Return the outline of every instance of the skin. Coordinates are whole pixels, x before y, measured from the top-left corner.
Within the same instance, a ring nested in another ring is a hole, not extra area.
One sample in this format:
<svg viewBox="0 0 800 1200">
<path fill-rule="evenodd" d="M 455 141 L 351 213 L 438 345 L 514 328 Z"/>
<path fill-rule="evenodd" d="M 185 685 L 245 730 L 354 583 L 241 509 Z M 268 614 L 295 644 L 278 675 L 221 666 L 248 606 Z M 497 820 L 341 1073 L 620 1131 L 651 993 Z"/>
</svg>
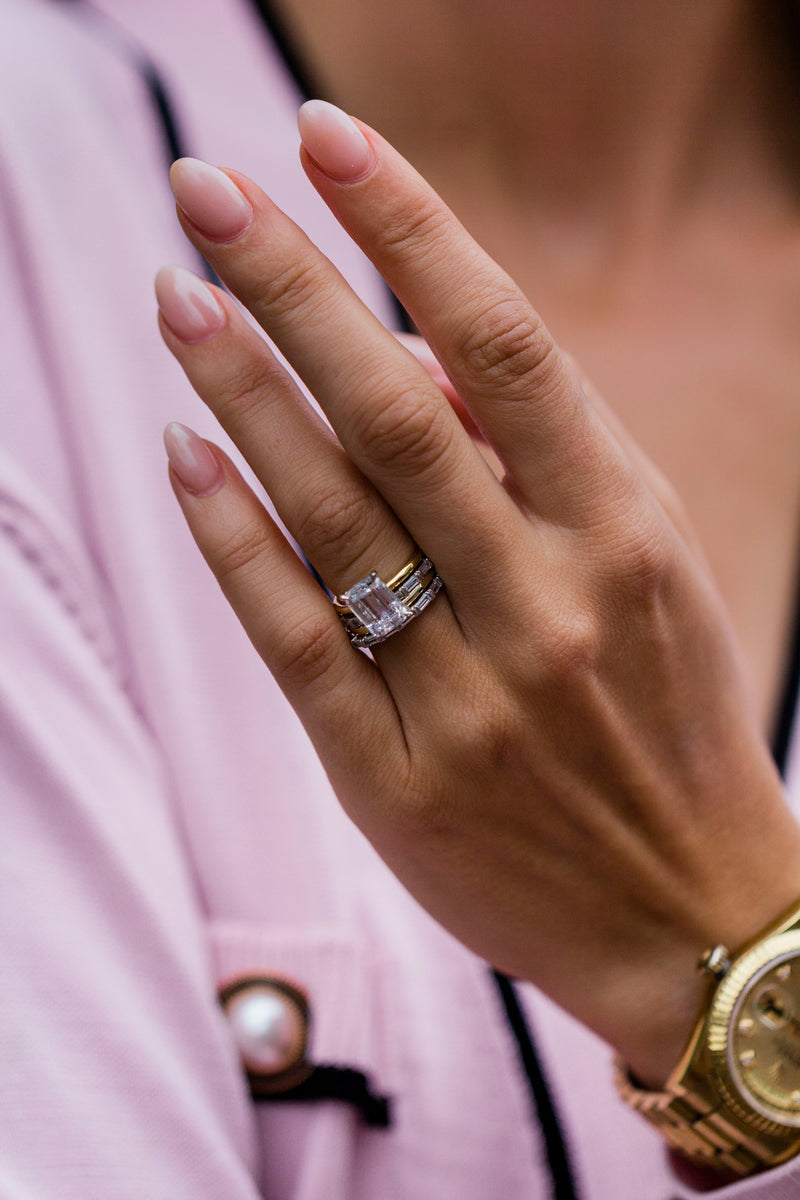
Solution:
<svg viewBox="0 0 800 1200">
<path fill-rule="evenodd" d="M 669 4 L 642 4 L 637 0 L 506 0 L 500 5 L 473 0 L 350 0 L 279 0 L 278 6 L 326 95 L 382 132 L 425 175 L 491 256 L 510 272 L 631 433 L 676 488 L 697 530 L 742 647 L 762 726 L 770 734 L 780 694 L 794 599 L 800 505 L 800 419 L 796 383 L 800 366 L 800 214 L 795 102 L 786 102 L 776 52 L 763 31 L 764 4 L 743 0 L 676 0 Z"/>
<path fill-rule="evenodd" d="M 383 139 L 364 126 L 372 157 L 353 177 L 324 173 L 325 138 L 309 116 L 305 130 L 318 158 L 302 153 L 311 183 L 398 294 L 506 469 L 497 480 L 429 375 L 362 306 L 316 249 L 252 182 L 228 172 L 253 207 L 253 219 L 237 236 L 209 237 L 179 209 L 186 234 L 267 331 L 318 399 L 338 436 L 323 427 L 274 358 L 221 292 L 224 320 L 202 340 L 182 341 L 162 318 L 165 342 L 263 481 L 283 521 L 334 591 L 341 591 L 373 568 L 390 575 L 415 541 L 435 560 L 447 588 L 422 617 L 375 650 L 375 661 L 353 651 L 329 603 L 233 467 L 215 450 L 218 477 L 197 496 L 173 474 L 176 493 L 195 538 L 252 640 L 304 722 L 344 807 L 411 891 L 455 935 L 504 970 L 531 980 L 620 1051 L 643 1082 L 661 1084 L 680 1055 L 705 988 L 693 969 L 702 949 L 721 940 L 739 947 L 796 900 L 800 838 L 765 745 L 743 656 L 710 571 L 676 494 L 603 404 L 595 400 L 524 295 L 469 236 L 438 197 Z M 191 208 L 186 172 L 179 163 L 172 176 L 179 205 Z"/>
</svg>

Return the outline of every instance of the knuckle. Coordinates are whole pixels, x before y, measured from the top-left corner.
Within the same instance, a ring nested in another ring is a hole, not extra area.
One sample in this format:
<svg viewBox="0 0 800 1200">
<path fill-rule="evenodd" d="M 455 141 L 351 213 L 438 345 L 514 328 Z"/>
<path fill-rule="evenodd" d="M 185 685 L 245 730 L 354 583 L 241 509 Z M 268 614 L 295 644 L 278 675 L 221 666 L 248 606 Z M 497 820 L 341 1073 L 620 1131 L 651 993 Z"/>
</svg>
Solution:
<svg viewBox="0 0 800 1200">
<path fill-rule="evenodd" d="M 548 619 L 541 622 L 533 640 L 537 661 L 533 677 L 535 684 L 556 700 L 571 692 L 577 694 L 602 687 L 610 666 L 615 671 L 620 655 L 633 640 L 644 632 L 649 637 L 657 638 L 680 585 L 678 560 L 668 539 L 664 538 L 657 526 L 644 524 L 635 534 L 629 530 L 618 544 L 607 543 L 585 565 L 590 569 L 591 587 L 563 594 L 551 605 Z"/>
<path fill-rule="evenodd" d="M 459 723 L 460 728 L 454 731 L 456 756 L 463 772 L 465 763 L 470 774 L 479 771 L 486 774 L 487 778 L 505 776 L 510 765 L 519 755 L 529 739 L 529 732 L 520 730 L 519 721 L 513 710 L 498 697 L 493 704 L 487 701 L 488 690 L 472 705 L 472 709 Z"/>
<path fill-rule="evenodd" d="M 391 398 L 362 416 L 357 435 L 373 462 L 382 467 L 390 467 L 395 475 L 402 476 L 405 472 L 413 476 L 434 466 L 447 451 L 454 432 L 449 410 L 420 398 L 419 392 L 401 391 L 393 394 Z"/>
<path fill-rule="evenodd" d="M 395 831 L 415 846 L 424 841 L 429 846 L 437 840 L 444 844 L 451 841 L 458 831 L 458 799 L 446 790 L 437 778 L 423 775 L 418 780 L 412 776 L 406 780 L 401 793 L 403 799 L 393 807 L 391 815 Z"/>
<path fill-rule="evenodd" d="M 449 223 L 449 216 L 443 209 L 431 206 L 429 202 L 422 200 L 402 207 L 392 214 L 392 219 L 386 223 L 379 236 L 380 249 L 391 258 L 406 258 L 412 253 L 417 264 L 431 253 L 437 253 L 442 238 L 446 233 Z"/>
<path fill-rule="evenodd" d="M 405 831 L 414 838 L 438 839 L 443 846 L 457 844 L 464 832 L 464 786 L 474 787 L 483 779 L 488 789 L 499 779 L 517 777 L 530 748 L 530 726 L 513 701 L 502 695 L 490 701 L 487 687 L 474 691 L 469 687 L 458 698 L 458 718 L 453 720 L 453 701 L 435 724 L 436 741 L 432 745 L 426 774 L 419 783 L 411 782 L 404 790 L 402 818 Z"/>
<path fill-rule="evenodd" d="M 256 519 L 252 519 L 239 527 L 225 540 L 215 547 L 213 558 L 213 569 L 218 580 L 222 585 L 245 572 L 250 572 L 262 559 L 267 544 L 263 525 Z"/>
<path fill-rule="evenodd" d="M 529 381 L 532 376 L 544 377 L 559 361 L 557 348 L 547 328 L 522 295 L 501 298 L 468 329 L 463 339 L 461 354 L 468 373 L 490 378 L 492 386 L 514 388 L 521 381 Z"/>
<path fill-rule="evenodd" d="M 309 686 L 318 682 L 328 675 L 339 661 L 342 650 L 342 631 L 340 627 L 331 623 L 330 615 L 315 613 L 308 616 L 284 632 L 281 640 L 280 653 L 271 667 L 279 684 Z"/>
<path fill-rule="evenodd" d="M 558 692 L 562 693 L 598 676 L 601 668 L 601 661 L 605 639 L 598 614 L 587 606 L 581 609 L 573 608 L 560 612 L 539 635 L 539 647 L 547 684 Z"/>
<path fill-rule="evenodd" d="M 253 360 L 238 363 L 220 386 L 214 404 L 215 414 L 222 420 L 246 418 L 250 413 L 260 407 L 271 382 L 269 370 L 265 370 L 264 363 Z"/>
<path fill-rule="evenodd" d="M 647 481 L 650 490 L 663 510 L 673 522 L 681 526 L 689 523 L 688 513 L 682 498 L 673 484 L 661 471 L 653 468 Z"/>
<path fill-rule="evenodd" d="M 667 596 L 675 585 L 677 564 L 671 540 L 666 537 L 658 522 L 642 518 L 636 525 L 629 525 L 620 537 L 618 547 L 608 558 L 613 574 L 613 582 L 617 594 L 625 599 L 629 606 L 651 605 Z"/>
<path fill-rule="evenodd" d="M 346 575 L 350 567 L 364 552 L 374 539 L 376 516 L 374 500 L 360 491 L 337 488 L 314 495 L 314 502 L 298 522 L 295 534 L 299 543 L 312 557 L 319 556 L 320 560 L 333 562 Z"/>
<path fill-rule="evenodd" d="M 269 322 L 301 309 L 307 312 L 324 303 L 328 294 L 329 284 L 316 261 L 298 256 L 293 259 L 273 269 L 267 279 L 261 280 L 251 308 L 255 315 Z"/>
<path fill-rule="evenodd" d="M 693 526 L 684 502 L 674 485 L 659 470 L 654 469 L 647 483 L 656 501 L 686 545 L 702 556 L 702 551 L 699 538 Z"/>
</svg>

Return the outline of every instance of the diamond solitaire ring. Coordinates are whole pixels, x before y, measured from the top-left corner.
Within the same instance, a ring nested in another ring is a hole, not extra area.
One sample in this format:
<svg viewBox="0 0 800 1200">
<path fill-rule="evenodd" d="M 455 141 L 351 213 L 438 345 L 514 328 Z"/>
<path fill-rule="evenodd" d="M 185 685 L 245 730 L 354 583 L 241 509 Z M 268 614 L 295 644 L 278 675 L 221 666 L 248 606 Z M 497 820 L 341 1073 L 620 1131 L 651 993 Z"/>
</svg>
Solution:
<svg viewBox="0 0 800 1200">
<path fill-rule="evenodd" d="M 431 560 L 418 550 L 410 561 L 386 583 L 375 572 L 371 572 L 344 593 L 333 598 L 333 604 L 355 648 L 367 648 L 382 642 L 407 624 L 426 608 L 444 585 Z"/>
</svg>

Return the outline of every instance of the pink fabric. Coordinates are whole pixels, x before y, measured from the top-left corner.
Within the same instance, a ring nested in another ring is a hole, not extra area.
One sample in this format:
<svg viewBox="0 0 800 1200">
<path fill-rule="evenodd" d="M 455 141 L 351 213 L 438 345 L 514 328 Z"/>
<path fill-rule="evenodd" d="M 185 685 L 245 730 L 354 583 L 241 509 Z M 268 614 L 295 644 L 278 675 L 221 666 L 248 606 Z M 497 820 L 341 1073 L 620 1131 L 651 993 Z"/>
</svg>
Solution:
<svg viewBox="0 0 800 1200">
<path fill-rule="evenodd" d="M 119 44 L 77 4 L 6 0 L 0 10 L 0 423 L 0 761 L 2 765 L 0 1194 L 4 1200 L 448 1200 L 503 1200 L 551 1195 L 540 1137 L 487 969 L 438 928 L 406 895 L 339 809 L 305 736 L 241 632 L 192 545 L 167 483 L 159 431 L 172 418 L 221 438 L 157 338 L 151 280 L 159 264 L 195 262 L 175 223 L 159 132 L 140 79 Z M 304 224 L 377 312 L 392 319 L 384 288 L 313 194 L 296 163 L 295 88 L 247 5 L 239 0 L 104 0 L 104 5 L 162 66 L 193 154 L 252 173 Z M 676 1180 L 659 1139 L 615 1100 L 607 1047 L 529 989 L 526 996 L 557 1096 L 585 1200 L 669 1200 L 694 1194 Z M 301 983 L 311 999 L 314 1060 L 357 1068 L 396 1100 L 391 1130 L 367 1130 L 346 1103 L 252 1106 L 216 996 L 216 986 L 247 970 L 282 974 Z M 798 1194 L 800 1167 L 789 1167 L 721 1192 L 750 1200 L 781 1200 Z"/>
</svg>

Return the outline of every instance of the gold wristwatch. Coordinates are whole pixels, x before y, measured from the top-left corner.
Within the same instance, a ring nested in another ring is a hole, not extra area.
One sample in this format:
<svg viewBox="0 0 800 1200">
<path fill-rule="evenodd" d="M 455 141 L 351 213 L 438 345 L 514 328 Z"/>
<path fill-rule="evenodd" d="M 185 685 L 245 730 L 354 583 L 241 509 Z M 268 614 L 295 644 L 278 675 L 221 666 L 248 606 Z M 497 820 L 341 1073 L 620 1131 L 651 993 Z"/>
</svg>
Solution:
<svg viewBox="0 0 800 1200">
<path fill-rule="evenodd" d="M 744 1177 L 783 1162 L 800 1152 L 800 906 L 795 908 L 751 942 L 732 959 L 723 945 L 706 952 L 699 965 L 714 977 L 713 993 L 683 1056 L 661 1092 L 648 1092 L 638 1086 L 619 1059 L 615 1069 L 616 1084 L 623 1099 L 657 1127 L 668 1143 L 693 1161 Z"/>
</svg>

